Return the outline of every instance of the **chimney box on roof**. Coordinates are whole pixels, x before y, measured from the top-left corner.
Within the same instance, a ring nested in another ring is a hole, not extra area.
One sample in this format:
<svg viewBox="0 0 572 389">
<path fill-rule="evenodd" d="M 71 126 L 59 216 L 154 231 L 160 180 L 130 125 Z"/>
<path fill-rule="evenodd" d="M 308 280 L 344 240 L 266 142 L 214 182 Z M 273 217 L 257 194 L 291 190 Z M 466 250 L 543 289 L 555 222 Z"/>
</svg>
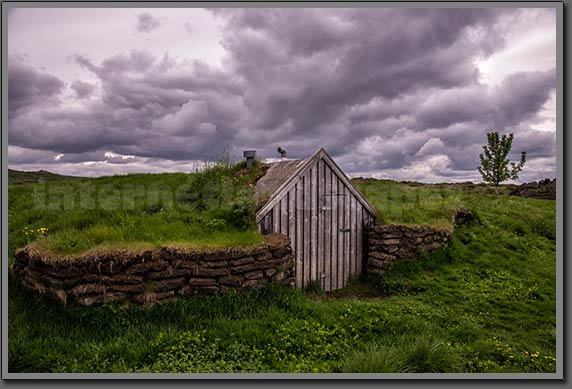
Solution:
<svg viewBox="0 0 572 389">
<path fill-rule="evenodd" d="M 254 150 L 245 150 L 244 152 L 243 150 L 243 155 L 246 159 L 246 166 L 247 168 L 251 168 L 254 160 L 256 156 L 256 151 Z"/>
</svg>

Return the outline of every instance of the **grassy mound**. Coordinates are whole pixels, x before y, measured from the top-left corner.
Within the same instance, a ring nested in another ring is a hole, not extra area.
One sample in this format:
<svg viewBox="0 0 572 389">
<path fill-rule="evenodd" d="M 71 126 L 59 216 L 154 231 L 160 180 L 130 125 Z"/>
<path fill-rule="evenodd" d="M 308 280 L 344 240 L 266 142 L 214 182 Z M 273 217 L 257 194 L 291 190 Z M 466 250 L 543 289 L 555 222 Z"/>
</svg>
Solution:
<svg viewBox="0 0 572 389">
<path fill-rule="evenodd" d="M 135 174 L 87 179 L 47 182 L 24 185 L 9 185 L 9 250 L 11 258 L 15 249 L 33 243 L 40 248 L 56 253 L 80 253 L 96 247 L 111 249 L 124 247 L 135 248 L 154 248 L 164 245 L 174 245 L 216 248 L 220 247 L 250 245 L 263 242 L 253 223 L 253 206 L 252 189 L 255 181 L 263 172 L 264 166 L 258 165 L 253 169 L 246 170 L 243 163 L 235 165 L 218 163 L 194 174 L 175 173 L 169 174 Z"/>
</svg>

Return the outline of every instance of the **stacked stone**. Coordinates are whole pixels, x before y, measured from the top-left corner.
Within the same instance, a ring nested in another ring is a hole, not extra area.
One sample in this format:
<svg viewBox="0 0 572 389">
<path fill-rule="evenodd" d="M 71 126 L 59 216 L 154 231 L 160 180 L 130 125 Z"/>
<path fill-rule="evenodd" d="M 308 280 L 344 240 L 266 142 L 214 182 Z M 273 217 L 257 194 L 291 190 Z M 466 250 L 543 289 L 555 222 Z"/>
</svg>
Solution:
<svg viewBox="0 0 572 389">
<path fill-rule="evenodd" d="M 388 224 L 390 225 L 378 225 L 374 226 L 369 230 L 368 237 L 369 249 L 367 267 L 367 271 L 374 274 L 382 274 L 391 268 L 396 261 L 404 259 L 415 258 L 420 250 L 430 252 L 443 246 L 451 239 L 451 234 L 448 230 L 432 228 L 427 226 L 409 226 Z"/>
<path fill-rule="evenodd" d="M 21 279 L 25 287 L 65 304 L 95 305 L 118 301 L 126 301 L 136 304 L 147 304 L 174 300 L 180 296 L 222 293 L 232 290 L 240 291 L 261 288 L 271 282 L 292 286 L 295 282 L 295 264 L 289 240 L 285 235 L 267 235 L 265 244 L 257 246 L 244 248 L 201 251 L 171 247 L 164 247 L 159 250 L 144 250 L 140 251 L 116 250 L 112 252 L 92 252 L 78 258 L 58 258 L 38 251 L 32 247 L 27 247 L 17 252 L 12 274 Z"/>
</svg>

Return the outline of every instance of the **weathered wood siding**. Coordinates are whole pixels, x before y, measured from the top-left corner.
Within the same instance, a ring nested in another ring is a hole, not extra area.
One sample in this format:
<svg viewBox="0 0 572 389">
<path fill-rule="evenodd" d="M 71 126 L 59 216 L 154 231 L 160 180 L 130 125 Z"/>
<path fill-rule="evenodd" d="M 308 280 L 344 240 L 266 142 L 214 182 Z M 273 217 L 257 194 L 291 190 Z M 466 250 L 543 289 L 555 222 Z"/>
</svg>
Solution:
<svg viewBox="0 0 572 389">
<path fill-rule="evenodd" d="M 349 278 L 362 272 L 367 252 L 367 232 L 374 218 L 327 162 L 320 157 L 306 170 L 296 178 L 295 184 L 288 189 L 259 222 L 261 233 L 283 233 L 290 237 L 292 248 L 296 258 L 296 286 L 302 288 L 314 281 L 319 282 L 325 292 L 345 287 Z"/>
</svg>

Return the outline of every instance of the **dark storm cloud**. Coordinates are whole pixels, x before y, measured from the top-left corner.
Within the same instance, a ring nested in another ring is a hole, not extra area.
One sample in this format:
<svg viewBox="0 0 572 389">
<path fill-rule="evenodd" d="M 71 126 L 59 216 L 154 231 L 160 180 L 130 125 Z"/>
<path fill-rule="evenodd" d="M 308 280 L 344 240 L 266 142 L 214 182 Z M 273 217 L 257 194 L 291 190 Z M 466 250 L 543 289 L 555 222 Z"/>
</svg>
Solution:
<svg viewBox="0 0 572 389">
<path fill-rule="evenodd" d="M 475 121 L 492 128 L 500 130 L 516 126 L 525 121 L 535 117 L 556 87 L 555 69 L 546 72 L 521 72 L 512 74 L 505 78 L 501 84 L 490 92 L 484 85 L 476 85 L 466 88 L 440 90 L 426 100 L 415 115 L 421 130 L 429 128 L 446 128 L 454 124 Z"/>
<path fill-rule="evenodd" d="M 31 109 L 10 121 L 10 142 L 14 145 L 50 150 L 60 153 L 70 153 L 87 156 L 86 152 L 97 150 L 113 150 L 120 153 L 162 157 L 173 159 L 187 159 L 195 155 L 206 157 L 224 146 L 224 141 L 230 142 L 229 128 L 238 118 L 237 107 L 241 102 L 236 96 L 225 92 L 232 84 L 224 74 L 210 71 L 200 66 L 183 66 L 167 58 L 157 59 L 147 53 L 137 52 L 110 58 L 97 65 L 79 55 L 76 60 L 96 75 L 101 83 L 101 99 L 87 102 L 79 109 L 56 104 L 40 109 Z M 223 83 L 226 87 L 216 88 L 211 86 Z M 77 92 L 77 83 L 71 86 Z M 23 128 L 27 131 L 17 131 Z"/>
<path fill-rule="evenodd" d="M 112 165 L 122 165 L 134 162 L 167 160 L 176 161 L 211 159 L 225 149 L 232 149 L 237 157 L 246 148 L 258 149 L 260 157 L 277 157 L 276 146 L 286 146 L 292 158 L 304 157 L 323 146 L 350 172 L 396 170 L 409 166 L 431 166 L 431 171 L 444 177 L 455 177 L 476 167 L 486 131 L 516 132 L 514 150 L 525 148 L 531 158 L 544 158 L 556 155 L 554 134 L 534 130 L 534 120 L 555 89 L 555 71 L 511 73 L 496 89 L 480 83 L 475 61 L 491 55 L 505 44 L 498 17 L 519 11 L 494 9 L 218 9 L 212 11 L 223 23 L 223 45 L 228 54 L 221 67 L 138 51 L 121 53 L 97 62 L 84 55 L 74 55 L 75 61 L 97 77 L 97 83 L 73 82 L 71 86 L 80 108 L 56 100 L 65 85 L 57 78 L 27 65 L 9 62 L 9 75 L 25 85 L 27 91 L 10 91 L 10 110 L 19 112 L 10 122 L 10 143 L 18 147 L 66 154 L 55 163 L 102 162 Z M 158 27 L 149 13 L 139 16 L 140 32 L 148 32 Z"/>
<path fill-rule="evenodd" d="M 44 150 L 29 149 L 10 145 L 8 149 L 9 157 L 9 162 L 15 164 L 43 163 L 49 164 L 54 162 L 55 155 L 53 152 Z"/>
<path fill-rule="evenodd" d="M 57 101 L 57 97 L 61 92 L 65 86 L 64 82 L 56 77 L 31 66 L 24 62 L 22 58 L 14 56 L 8 57 L 8 101 L 9 117 L 13 118 L 21 112 L 36 107 L 45 105 Z"/>
<path fill-rule="evenodd" d="M 78 80 L 72 82 L 71 86 L 70 86 L 75 93 L 76 97 L 80 99 L 90 96 L 95 89 L 96 87 L 92 84 Z"/>
<path fill-rule="evenodd" d="M 505 78 L 503 82 L 494 93 L 494 101 L 496 105 L 496 109 L 494 121 L 497 127 L 513 126 L 517 125 L 523 121 L 534 117 L 544 104 L 550 97 L 551 92 L 556 88 L 556 77 L 555 68 L 550 71 L 546 72 L 520 72 L 514 73 Z"/>
<path fill-rule="evenodd" d="M 493 113 L 494 106 L 487 93 L 487 88 L 479 84 L 469 88 L 450 89 L 446 90 L 440 90 L 427 98 L 421 105 L 415 115 L 418 124 L 418 128 L 422 130 L 429 128 L 446 128 L 454 124 L 468 122 L 476 120 L 481 121 L 488 120 Z"/>
<path fill-rule="evenodd" d="M 395 98 L 427 88 L 445 88 L 474 83 L 479 76 L 470 59 L 478 55 L 483 55 L 489 50 L 475 42 L 461 39 L 469 28 L 489 25 L 499 13 L 491 10 L 396 10 L 375 12 L 371 10 L 286 10 L 266 9 L 258 10 L 216 11 L 228 19 L 224 45 L 231 54 L 231 63 L 236 72 L 242 75 L 252 87 L 245 94 L 245 102 L 249 108 L 257 112 L 256 126 L 273 128 L 291 120 L 297 131 L 309 132 L 321 124 L 335 121 L 343 110 L 354 105 L 365 103 L 376 97 Z"/>
<path fill-rule="evenodd" d="M 521 151 L 527 151 L 527 159 L 538 158 L 548 158 L 556 156 L 556 145 L 554 136 L 555 135 L 549 132 L 534 130 L 532 129 L 515 135 L 515 138 L 513 142 L 513 158 L 518 159 Z"/>
<path fill-rule="evenodd" d="M 137 18 L 136 31 L 140 33 L 149 33 L 159 28 L 162 24 L 160 19 L 154 17 L 149 13 L 143 13 L 139 14 Z"/>
</svg>

